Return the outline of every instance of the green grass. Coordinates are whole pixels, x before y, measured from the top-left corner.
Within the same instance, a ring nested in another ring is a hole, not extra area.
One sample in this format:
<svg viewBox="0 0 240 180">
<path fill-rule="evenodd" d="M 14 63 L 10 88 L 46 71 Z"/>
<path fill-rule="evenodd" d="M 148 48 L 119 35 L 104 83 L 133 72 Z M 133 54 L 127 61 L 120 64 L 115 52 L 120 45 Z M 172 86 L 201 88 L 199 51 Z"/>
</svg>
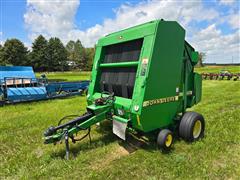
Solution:
<svg viewBox="0 0 240 180">
<path fill-rule="evenodd" d="M 86 72 L 82 71 L 84 72 L 55 72 L 45 73 L 48 79 L 54 80 L 57 81 L 72 81 L 89 80 L 90 78 L 90 74 L 92 73 L 88 72 Z M 45 74 L 43 73 L 36 73 L 36 76 L 39 78 L 41 74 Z"/>
<path fill-rule="evenodd" d="M 111 133 L 111 127 L 109 123 L 105 122 L 101 127 L 93 127 L 91 135 L 93 140 L 92 144 L 89 144 L 88 139 L 75 144 L 71 144 L 71 160 L 68 161 L 64 160 L 65 150 L 64 144 L 52 145 L 44 145 L 42 139 L 44 130 L 51 125 L 56 125 L 59 119 L 65 115 L 76 114 L 81 114 L 85 112 L 86 102 L 86 97 L 75 97 L 64 99 L 53 100 L 7 106 L 0 108 L 0 175 L 1 179 L 47 179 L 51 178 L 72 179 L 239 179 L 240 173 L 240 81 L 207 81 L 203 81 L 203 98 L 201 103 L 192 109 L 203 114 L 206 120 L 206 129 L 205 138 L 200 141 L 190 144 L 180 140 L 176 140 L 173 149 L 170 153 L 166 154 L 161 153 L 157 148 L 155 142 L 151 141 L 147 144 L 137 143 L 132 139 L 128 142 L 123 142 Z M 55 73 L 50 75 L 51 78 L 56 79 L 79 80 L 79 74 L 71 73 Z M 80 77 L 83 79 L 89 75 L 89 73 L 84 77 Z"/>
</svg>

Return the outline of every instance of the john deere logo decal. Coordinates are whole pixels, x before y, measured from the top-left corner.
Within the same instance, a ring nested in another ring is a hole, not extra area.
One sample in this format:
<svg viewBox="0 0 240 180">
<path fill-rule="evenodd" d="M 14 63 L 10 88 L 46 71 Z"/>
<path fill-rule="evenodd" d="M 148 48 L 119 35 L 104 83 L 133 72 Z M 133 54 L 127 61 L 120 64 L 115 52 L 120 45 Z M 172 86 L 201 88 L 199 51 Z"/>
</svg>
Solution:
<svg viewBox="0 0 240 180">
<path fill-rule="evenodd" d="M 171 102 L 178 101 L 178 96 L 172 96 L 174 97 L 169 97 L 157 99 L 145 101 L 144 100 L 143 107 L 146 107 L 158 104 L 166 103 Z"/>
</svg>

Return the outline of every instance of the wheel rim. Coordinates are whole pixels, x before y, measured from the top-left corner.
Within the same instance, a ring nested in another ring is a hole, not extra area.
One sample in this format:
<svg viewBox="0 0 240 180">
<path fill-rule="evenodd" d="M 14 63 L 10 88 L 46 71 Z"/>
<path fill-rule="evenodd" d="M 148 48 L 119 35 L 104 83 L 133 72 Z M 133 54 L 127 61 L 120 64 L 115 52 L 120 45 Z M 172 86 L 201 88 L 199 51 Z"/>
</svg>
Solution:
<svg viewBox="0 0 240 180">
<path fill-rule="evenodd" d="M 195 139 L 198 138 L 201 132 L 202 128 L 202 124 L 200 120 L 197 120 L 194 125 L 193 130 L 193 136 Z"/>
<path fill-rule="evenodd" d="M 173 139 L 171 134 L 168 134 L 166 138 L 165 144 L 167 148 L 168 147 L 171 146 L 172 142 L 172 138 Z"/>
</svg>

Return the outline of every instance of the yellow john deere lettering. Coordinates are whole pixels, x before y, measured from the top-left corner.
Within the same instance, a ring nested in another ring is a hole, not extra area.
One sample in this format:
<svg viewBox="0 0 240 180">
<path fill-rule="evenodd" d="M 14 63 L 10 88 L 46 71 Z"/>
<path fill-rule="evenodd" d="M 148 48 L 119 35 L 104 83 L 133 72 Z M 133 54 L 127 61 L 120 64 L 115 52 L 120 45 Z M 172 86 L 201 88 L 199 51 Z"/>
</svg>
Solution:
<svg viewBox="0 0 240 180">
<path fill-rule="evenodd" d="M 166 103 L 171 102 L 178 101 L 178 96 L 171 96 L 173 97 L 169 97 L 157 99 L 145 101 L 144 100 L 143 107 L 153 106 L 151 105 Z"/>
</svg>

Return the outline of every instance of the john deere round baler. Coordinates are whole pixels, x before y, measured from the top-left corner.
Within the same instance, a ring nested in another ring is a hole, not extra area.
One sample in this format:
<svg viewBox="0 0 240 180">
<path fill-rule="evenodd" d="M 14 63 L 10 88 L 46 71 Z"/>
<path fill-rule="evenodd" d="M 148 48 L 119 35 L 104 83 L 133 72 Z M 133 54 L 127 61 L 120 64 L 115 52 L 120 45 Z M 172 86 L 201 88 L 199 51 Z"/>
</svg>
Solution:
<svg viewBox="0 0 240 180">
<path fill-rule="evenodd" d="M 196 104 L 201 100 L 202 82 L 201 75 L 194 72 L 194 67 L 198 61 L 198 54 L 190 44 L 185 41 L 185 31 L 177 22 L 173 21 L 156 20 L 111 34 L 99 39 L 96 46 L 96 50 L 87 99 L 88 104 L 86 114 L 56 127 L 52 126 L 45 132 L 45 143 L 55 143 L 65 138 L 68 158 L 68 139 L 70 138 L 75 142 L 74 136 L 78 131 L 88 129 L 93 125 L 99 122 L 107 119 L 113 122 L 113 133 L 125 140 L 128 129 L 145 133 L 158 131 L 157 142 L 160 148 L 167 150 L 171 147 L 173 140 L 173 131 L 178 131 L 180 136 L 187 141 L 195 141 L 203 136 L 205 123 L 203 116 L 195 112 L 186 112 L 186 109 Z"/>
</svg>

